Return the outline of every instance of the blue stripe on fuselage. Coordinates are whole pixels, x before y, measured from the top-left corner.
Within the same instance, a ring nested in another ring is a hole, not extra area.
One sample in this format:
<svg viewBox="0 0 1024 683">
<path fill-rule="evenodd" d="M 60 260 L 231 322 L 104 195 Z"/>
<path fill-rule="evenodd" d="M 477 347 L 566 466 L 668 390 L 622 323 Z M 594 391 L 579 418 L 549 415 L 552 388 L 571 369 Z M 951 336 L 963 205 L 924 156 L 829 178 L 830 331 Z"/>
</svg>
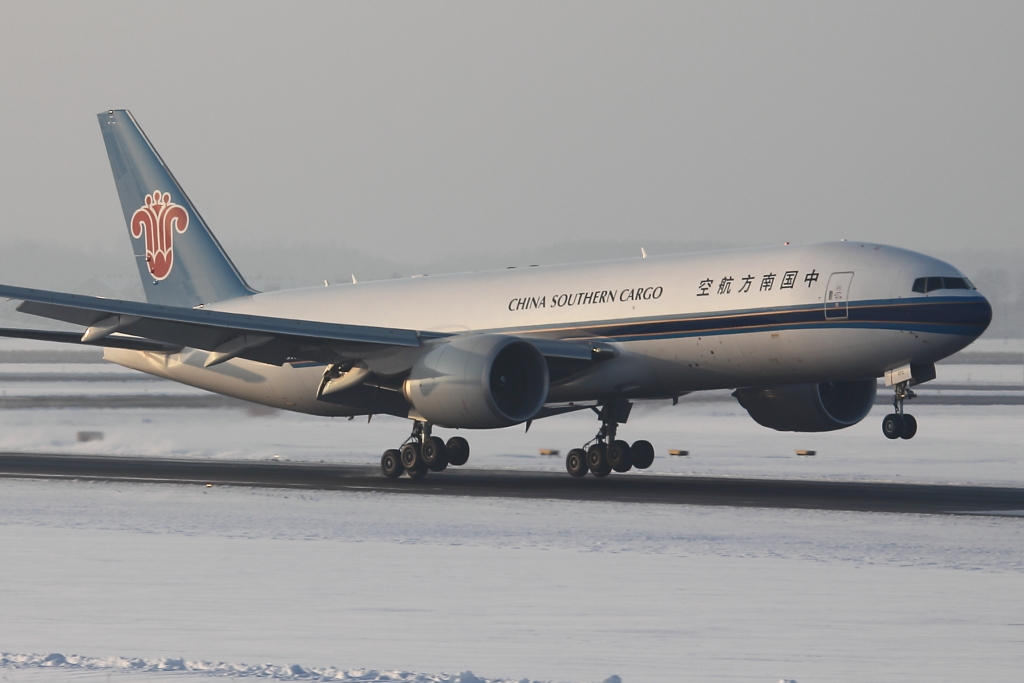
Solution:
<svg viewBox="0 0 1024 683">
<path fill-rule="evenodd" d="M 968 336 L 979 336 L 991 322 L 991 307 L 983 296 L 971 297 L 923 297 L 919 299 L 896 299 L 850 302 L 845 318 L 826 318 L 822 304 L 732 311 L 712 315 L 698 314 L 668 318 L 625 321 L 598 321 L 578 325 L 509 330 L 504 331 L 519 334 L 559 332 L 559 337 L 588 338 L 597 337 L 622 341 L 715 335 L 790 329 L 814 329 L 847 328 L 904 330 Z"/>
</svg>

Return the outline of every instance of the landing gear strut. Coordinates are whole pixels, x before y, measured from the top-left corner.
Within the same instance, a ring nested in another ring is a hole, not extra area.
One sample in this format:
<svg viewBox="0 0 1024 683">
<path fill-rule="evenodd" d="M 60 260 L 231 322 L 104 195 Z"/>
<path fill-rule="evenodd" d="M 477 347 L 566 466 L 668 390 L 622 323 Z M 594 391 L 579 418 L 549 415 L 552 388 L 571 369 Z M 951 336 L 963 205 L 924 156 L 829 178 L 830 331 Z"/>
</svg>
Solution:
<svg viewBox="0 0 1024 683">
<path fill-rule="evenodd" d="M 882 432 L 888 439 L 911 439 L 917 433 L 917 421 L 913 416 L 904 412 L 904 400 L 916 398 L 916 393 L 909 389 L 909 380 L 894 385 L 895 393 L 893 401 L 894 412 L 886 416 L 882 422 Z"/>
<path fill-rule="evenodd" d="M 414 421 L 412 433 L 399 449 L 390 449 L 384 452 L 381 461 L 382 472 L 388 479 L 396 479 L 406 472 L 411 479 L 422 479 L 429 471 L 438 472 L 444 471 L 449 465 L 458 466 L 464 465 L 468 460 L 470 451 L 468 442 L 463 437 L 453 437 L 446 442 L 440 438 L 431 435 L 431 424 L 424 421 Z"/>
<path fill-rule="evenodd" d="M 589 472 L 598 477 L 606 477 L 613 471 L 624 473 L 633 468 L 644 469 L 650 467 L 654 459 L 654 449 L 648 441 L 640 440 L 630 444 L 616 438 L 618 425 L 627 421 L 632 405 L 624 401 L 606 404 L 594 410 L 601 421 L 601 426 L 596 436 L 582 448 L 573 449 L 567 454 L 566 469 L 572 477 L 583 477 Z"/>
</svg>

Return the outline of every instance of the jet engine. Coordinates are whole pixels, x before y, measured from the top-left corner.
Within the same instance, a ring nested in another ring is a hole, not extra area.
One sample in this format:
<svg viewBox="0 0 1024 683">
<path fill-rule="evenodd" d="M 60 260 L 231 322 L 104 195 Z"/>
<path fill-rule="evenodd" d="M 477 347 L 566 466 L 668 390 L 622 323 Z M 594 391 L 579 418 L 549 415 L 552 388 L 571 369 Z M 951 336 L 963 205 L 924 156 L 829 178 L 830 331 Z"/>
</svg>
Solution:
<svg viewBox="0 0 1024 683">
<path fill-rule="evenodd" d="M 455 338 L 438 346 L 417 360 L 403 386 L 404 396 L 424 419 L 439 426 L 451 428 L 493 428 L 510 426 L 530 419 L 540 411 L 547 397 L 549 382 L 547 363 L 538 349 L 528 341 L 507 335 L 483 334 Z"/>
<path fill-rule="evenodd" d="M 763 426 L 782 431 L 809 432 L 832 431 L 852 426 L 860 421 L 867 415 L 874 404 L 877 388 L 876 379 L 850 381 L 740 388 L 733 394 L 754 420 Z"/>
</svg>

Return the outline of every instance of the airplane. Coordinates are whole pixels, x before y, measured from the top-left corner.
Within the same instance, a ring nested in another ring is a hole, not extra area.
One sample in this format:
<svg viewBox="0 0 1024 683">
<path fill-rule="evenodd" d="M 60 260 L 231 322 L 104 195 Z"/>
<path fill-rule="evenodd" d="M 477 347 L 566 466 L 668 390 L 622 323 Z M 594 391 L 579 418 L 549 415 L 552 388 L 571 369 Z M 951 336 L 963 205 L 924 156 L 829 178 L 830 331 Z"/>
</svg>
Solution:
<svg viewBox="0 0 1024 683">
<path fill-rule="evenodd" d="M 674 401 L 691 392 L 729 389 L 756 422 L 774 430 L 808 432 L 839 430 L 860 423 L 874 405 L 879 377 L 893 390 L 893 411 L 882 420 L 882 432 L 888 439 L 913 438 L 918 421 L 903 409 L 915 386 L 935 378 L 935 363 L 969 345 L 991 322 L 991 305 L 963 273 L 941 260 L 901 248 L 856 241 L 777 246 L 547 266 L 375 281 L 260 293 L 249 286 L 128 110 L 108 110 L 97 115 L 147 300 L 138 302 L 0 285 L 0 296 L 19 301 L 18 311 L 81 326 L 84 333 L 3 328 L 0 335 L 103 347 L 106 360 L 135 370 L 263 405 L 320 416 L 400 416 L 413 422 L 410 437 L 380 457 L 383 475 L 417 479 L 468 462 L 471 447 L 463 436 L 437 437 L 432 429 L 499 429 L 580 410 L 593 410 L 600 424 L 596 436 L 566 454 L 566 472 L 575 477 L 650 468 L 656 453 L 648 440 L 622 441 L 617 435 L 636 401 Z"/>
</svg>

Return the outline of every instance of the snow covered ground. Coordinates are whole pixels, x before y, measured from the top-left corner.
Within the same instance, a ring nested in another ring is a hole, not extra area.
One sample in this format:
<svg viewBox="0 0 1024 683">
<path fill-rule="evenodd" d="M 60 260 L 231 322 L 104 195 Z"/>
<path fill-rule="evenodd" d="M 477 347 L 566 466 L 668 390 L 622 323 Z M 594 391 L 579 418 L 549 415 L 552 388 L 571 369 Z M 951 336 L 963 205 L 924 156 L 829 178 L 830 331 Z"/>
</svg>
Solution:
<svg viewBox="0 0 1024 683">
<path fill-rule="evenodd" d="M 529 683 L 526 678 L 516 682 L 509 679 L 480 678 L 468 671 L 451 674 L 426 674 L 414 672 L 382 671 L 367 669 L 340 669 L 336 667 L 306 667 L 296 664 L 287 665 L 197 661 L 180 658 L 162 658 L 114 657 L 98 658 L 75 655 L 65 656 L 59 653 L 39 654 L 0 653 L 0 668 L 7 668 L 9 672 L 2 680 L 35 681 L 70 680 L 82 683 L 89 681 L 116 680 L 125 682 L 142 680 L 151 681 L 154 673 L 163 675 L 178 683 L 185 681 L 207 681 L 211 678 L 241 678 L 277 681 L 343 681 L 354 683 Z M 605 683 L 617 683 L 621 678 L 609 677 Z"/>
<path fill-rule="evenodd" d="M 1024 486 L 1024 448 L 1021 441 L 1024 405 L 916 405 L 909 408 L 920 424 L 918 436 L 910 441 L 883 439 L 879 425 L 888 408 L 879 406 L 859 425 L 836 432 L 816 434 L 777 433 L 757 425 L 728 394 L 705 401 L 700 396 L 684 398 L 679 405 L 638 405 L 619 433 L 628 440 L 647 438 L 656 446 L 657 459 L 651 470 L 626 476 L 656 476 L 663 473 L 758 477 L 972 483 Z M 372 422 L 306 416 L 257 408 L 251 409 L 18 409 L 0 410 L 0 451 L 112 454 L 201 458 L 239 458 L 296 460 L 375 464 L 384 449 L 399 445 L 409 433 L 408 421 L 376 415 Z M 538 421 L 526 434 L 522 426 L 503 430 L 462 433 L 472 441 L 470 467 L 563 470 L 563 457 L 540 456 L 539 449 L 554 448 L 564 453 L 592 437 L 598 425 L 594 416 L 589 411 Z M 77 442 L 79 431 L 103 431 L 103 441 Z M 670 447 L 689 451 L 688 457 L 668 456 Z M 815 457 L 796 456 L 797 450 L 816 450 Z M 455 433 L 449 430 L 437 430 L 443 437 Z"/>
<path fill-rule="evenodd" d="M 616 673 L 625 681 L 923 681 L 950 680 L 1019 681 L 1024 665 L 1024 519 L 957 517 L 468 498 L 0 479 L 0 653 L 0 681 L 200 681 L 212 676 L 289 679 L 471 681 L 469 669 L 483 680 L 602 681 Z M 1024 485 L 1023 406 L 910 405 L 922 428 L 914 441 L 886 441 L 879 432 L 883 405 L 852 429 L 828 434 L 784 434 L 760 428 L 728 395 L 684 398 L 678 406 L 639 406 L 621 432 L 626 439 L 650 438 L 659 452 L 653 470 L 626 476 L 656 476 L 671 472 L 712 475 Z M 333 420 L 258 409 L 98 409 L 0 410 L 0 450 L 130 454 L 151 456 L 283 459 L 371 463 L 408 434 L 403 419 Z M 562 470 L 562 457 L 539 456 L 538 448 L 567 449 L 590 437 L 598 425 L 592 415 L 576 414 L 538 422 L 531 427 L 470 434 L 473 467 Z M 194 392 L 158 381 L 25 382 L 0 380 L 0 391 L 13 395 Z M 938 381 L 982 391 L 1020 391 L 1019 365 L 941 365 Z M 0 364 L 0 374 L 51 372 L 82 374 L 123 372 L 107 364 Z M 103 431 L 103 441 L 76 442 L 77 431 Z M 85 666 L 53 666 L 52 652 Z M 689 457 L 669 457 L 667 448 L 689 449 Z M 795 449 L 816 449 L 816 457 L 796 457 Z"/>
<path fill-rule="evenodd" d="M 0 480 L 0 544 L 2 559 L 0 642 L 5 652 L 198 660 L 441 673 L 471 670 L 480 676 L 518 680 L 601 681 L 614 673 L 633 681 L 956 680 L 1016 681 L 1024 664 L 1024 522 L 1015 518 L 948 517 L 541 501 L 393 496 L 368 493 L 296 492 L 182 486 Z M 180 674 L 147 672 L 130 680 L 172 680 Z M 12 681 L 24 680 L 25 669 L 0 669 Z"/>
<path fill-rule="evenodd" d="M 1024 406 L 967 406 L 923 405 L 913 409 L 921 428 L 913 441 L 887 441 L 878 426 L 887 409 L 878 406 L 861 424 L 838 432 L 819 434 L 779 433 L 760 427 L 734 402 L 683 402 L 675 408 L 638 409 L 619 433 L 626 439 L 648 438 L 656 445 L 657 459 L 650 471 L 632 472 L 625 476 L 656 476 L 665 473 L 755 477 L 969 483 L 1024 486 L 1024 448 L 1021 437 L 1024 420 Z M 407 421 L 377 416 L 371 423 L 311 417 L 282 412 L 254 415 L 245 410 L 111 410 L 89 409 L 39 410 L 0 410 L 0 451 L 114 454 L 169 457 L 281 459 L 376 464 L 383 449 L 396 446 L 409 434 Z M 563 471 L 563 457 L 539 456 L 540 448 L 559 448 L 562 454 L 593 435 L 598 423 L 588 412 L 536 422 L 527 435 L 521 427 L 491 432 L 465 432 L 472 445 L 471 467 Z M 105 440 L 80 443 L 75 440 L 78 431 L 103 431 Z M 668 456 L 668 447 L 689 450 L 689 457 Z M 815 457 L 796 456 L 796 449 L 816 450 Z M 438 430 L 443 437 L 455 432 Z"/>
</svg>

